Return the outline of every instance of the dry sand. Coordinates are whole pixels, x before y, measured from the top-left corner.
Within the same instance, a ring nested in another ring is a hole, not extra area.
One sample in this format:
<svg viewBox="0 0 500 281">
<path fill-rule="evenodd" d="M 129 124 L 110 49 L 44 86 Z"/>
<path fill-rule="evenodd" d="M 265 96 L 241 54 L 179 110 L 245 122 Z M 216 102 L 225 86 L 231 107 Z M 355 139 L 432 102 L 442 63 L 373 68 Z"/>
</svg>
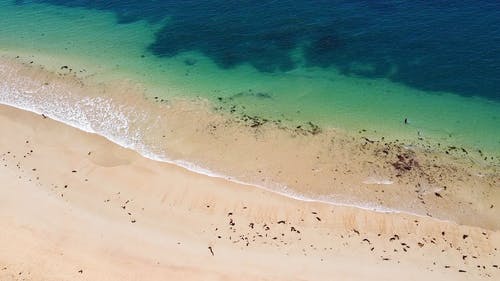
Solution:
<svg viewBox="0 0 500 281">
<path fill-rule="evenodd" d="M 383 213 L 291 199 L 268 191 L 194 173 L 173 165 L 144 158 L 132 151 L 120 147 L 97 135 L 87 133 L 42 116 L 5 106 L 0 106 L 0 268 L 0 280 L 424 280 L 500 280 L 500 232 L 422 217 L 403 214 Z"/>
</svg>

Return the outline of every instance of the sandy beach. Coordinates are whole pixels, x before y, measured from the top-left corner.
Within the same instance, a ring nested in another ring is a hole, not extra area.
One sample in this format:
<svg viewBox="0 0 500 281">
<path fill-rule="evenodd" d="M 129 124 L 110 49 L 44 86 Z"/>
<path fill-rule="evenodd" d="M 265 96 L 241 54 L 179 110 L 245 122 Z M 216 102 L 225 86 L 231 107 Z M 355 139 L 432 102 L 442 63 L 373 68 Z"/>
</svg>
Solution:
<svg viewBox="0 0 500 281">
<path fill-rule="evenodd" d="M 296 200 L 256 188 L 194 173 L 176 166 L 147 159 L 132 151 L 120 147 L 97 135 L 87 133 L 42 116 L 1 105 L 0 172 L 0 280 L 302 280 L 493 280 L 500 278 L 500 232 L 423 217 L 391 213 L 380 213 L 353 208 Z"/>
<path fill-rule="evenodd" d="M 500 97 L 498 89 L 500 73 L 500 1 L 451 1 L 447 5 L 408 1 L 318 1 L 312 5 L 307 1 L 129 1 L 0 0 L 0 281 L 271 280 L 349 280 L 354 281 L 377 280 L 500 280 Z"/>
</svg>

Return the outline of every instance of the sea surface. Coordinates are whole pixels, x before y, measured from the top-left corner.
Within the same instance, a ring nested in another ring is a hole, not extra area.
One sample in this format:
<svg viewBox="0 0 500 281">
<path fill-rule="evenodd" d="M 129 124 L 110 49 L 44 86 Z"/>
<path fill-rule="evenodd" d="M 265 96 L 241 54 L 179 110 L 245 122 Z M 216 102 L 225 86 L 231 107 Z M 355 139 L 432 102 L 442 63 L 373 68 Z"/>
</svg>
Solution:
<svg viewBox="0 0 500 281">
<path fill-rule="evenodd" d="M 361 1 L 288 1 L 222 1 L 217 0 L 181 1 L 118 1 L 54 0 L 16 1 L 0 0 L 0 49 L 73 57 L 105 66 L 110 77 L 127 73 L 144 83 L 166 89 L 160 93 L 166 98 L 174 95 L 206 98 L 216 103 L 222 98 L 230 98 L 235 105 L 244 105 L 247 114 L 291 120 L 310 121 L 321 125 L 355 130 L 372 129 L 385 134 L 432 138 L 496 152 L 500 151 L 500 3 L 492 0 L 478 1 Z"/>
</svg>

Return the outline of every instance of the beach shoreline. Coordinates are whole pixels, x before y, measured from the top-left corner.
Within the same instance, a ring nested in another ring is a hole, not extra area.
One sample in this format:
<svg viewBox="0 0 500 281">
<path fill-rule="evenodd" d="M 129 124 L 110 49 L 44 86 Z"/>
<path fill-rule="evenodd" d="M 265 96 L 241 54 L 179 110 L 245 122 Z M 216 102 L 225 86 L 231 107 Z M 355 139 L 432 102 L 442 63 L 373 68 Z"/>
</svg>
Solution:
<svg viewBox="0 0 500 281">
<path fill-rule="evenodd" d="M 143 94 L 144 86 L 129 80 L 104 82 L 82 77 L 72 65 L 57 69 L 55 65 L 47 67 L 33 62 L 4 56 L 1 63 L 3 76 L 1 102 L 44 115 L 86 131 L 100 134 L 120 145 L 137 151 L 148 158 L 172 163 L 197 172 L 263 188 L 298 199 L 358 207 L 373 210 L 409 213 L 493 229 L 500 227 L 495 210 L 500 204 L 500 195 L 495 188 L 499 180 L 498 166 L 494 157 L 482 159 L 484 155 L 464 148 L 392 140 L 362 132 L 348 134 L 341 130 L 317 127 L 314 123 L 292 126 L 273 120 L 262 119 L 257 116 L 233 116 L 218 110 L 211 103 L 201 100 L 165 100 Z"/>
<path fill-rule="evenodd" d="M 40 115 L 1 105 L 0 122 L 2 129 L 9 137 L 0 140 L 2 160 L 1 215 L 1 234 L 0 275 L 4 281 L 22 277 L 32 280 L 60 279 L 65 280 L 95 279 L 104 280 L 131 280 L 140 279 L 157 280 L 166 276 L 194 280 L 267 280 L 330 280 L 332 275 L 347 280 L 366 280 L 375 277 L 390 280 L 428 278 L 432 280 L 494 280 L 500 273 L 498 262 L 499 232 L 422 217 L 391 213 L 380 213 L 352 208 L 295 200 L 259 189 L 194 173 L 173 165 L 144 158 L 97 135 L 84 132 Z M 358 268 L 363 263 L 363 272 Z"/>
</svg>

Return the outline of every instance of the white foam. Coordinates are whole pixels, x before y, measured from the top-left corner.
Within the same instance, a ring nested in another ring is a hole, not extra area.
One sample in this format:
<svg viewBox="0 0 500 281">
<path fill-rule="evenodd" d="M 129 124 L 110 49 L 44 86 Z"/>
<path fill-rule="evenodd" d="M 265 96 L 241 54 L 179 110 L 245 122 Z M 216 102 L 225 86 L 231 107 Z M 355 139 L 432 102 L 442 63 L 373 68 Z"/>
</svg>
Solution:
<svg viewBox="0 0 500 281">
<path fill-rule="evenodd" d="M 386 179 L 382 179 L 371 177 L 369 177 L 363 181 L 364 184 L 373 185 L 392 185 L 393 183 L 393 181 Z"/>
</svg>

